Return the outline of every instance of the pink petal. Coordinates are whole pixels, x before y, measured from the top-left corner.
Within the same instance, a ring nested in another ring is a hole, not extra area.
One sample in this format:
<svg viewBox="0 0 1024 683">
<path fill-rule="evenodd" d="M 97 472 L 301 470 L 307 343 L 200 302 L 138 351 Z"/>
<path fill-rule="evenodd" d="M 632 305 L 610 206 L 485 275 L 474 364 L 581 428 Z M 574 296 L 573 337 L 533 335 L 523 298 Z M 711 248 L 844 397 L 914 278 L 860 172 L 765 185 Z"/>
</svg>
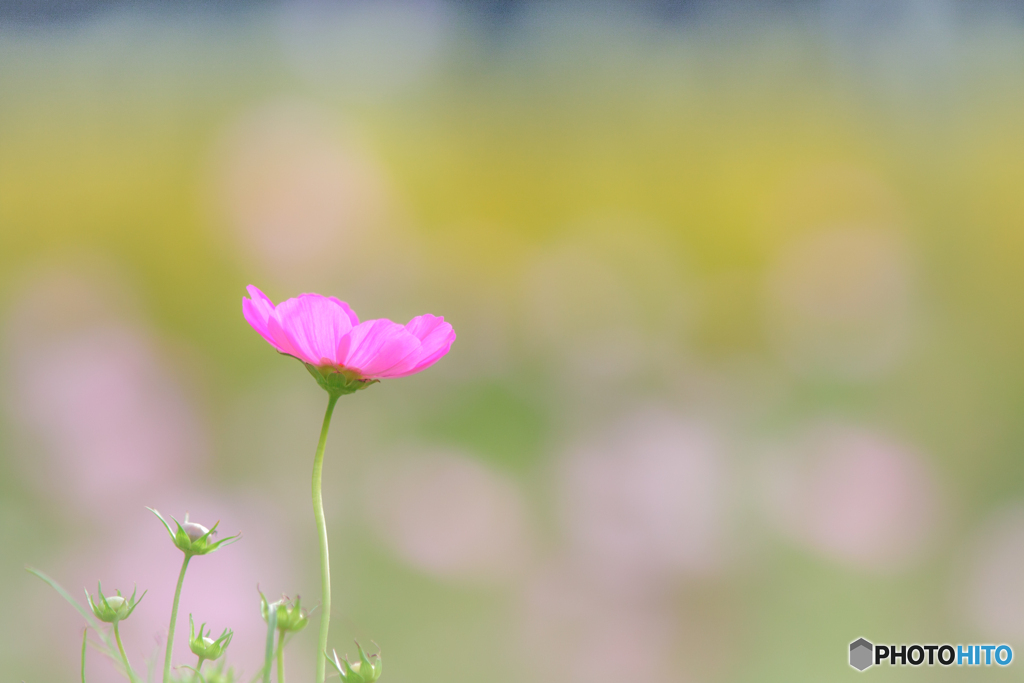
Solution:
<svg viewBox="0 0 1024 683">
<path fill-rule="evenodd" d="M 401 362 L 383 373 L 381 377 L 397 377 L 406 376 L 420 371 L 435 363 L 448 352 L 456 337 L 451 325 L 444 322 L 443 317 L 424 315 L 413 319 L 404 327 L 421 340 L 420 347 Z"/>
<path fill-rule="evenodd" d="M 291 338 L 281 323 L 276 316 L 271 316 L 268 322 L 268 332 L 273 339 L 272 344 L 281 352 L 293 356 L 307 363 L 315 364 L 319 364 L 319 359 L 314 359 L 307 355 L 293 344 Z"/>
<path fill-rule="evenodd" d="M 425 337 L 440 326 L 444 325 L 444 318 L 428 314 L 414 317 L 404 328 L 413 334 L 422 341 Z M 448 325 L 449 330 L 452 327 Z"/>
<path fill-rule="evenodd" d="M 354 327 L 338 346 L 336 355 L 340 360 L 340 364 L 358 372 L 364 377 L 374 378 L 399 363 L 420 346 L 419 340 L 402 325 L 386 319 L 378 319 L 364 322 Z"/>
<path fill-rule="evenodd" d="M 354 327 L 359 324 L 359 320 L 357 316 L 351 308 L 346 302 L 340 300 L 332 296 L 326 298 L 340 307 L 348 317 L 352 327 Z M 320 295 L 312 294 L 309 296 L 318 296 Z"/>
<path fill-rule="evenodd" d="M 353 329 L 352 320 L 355 316 L 347 304 L 336 299 L 315 294 L 303 294 L 298 297 L 286 300 L 278 305 L 268 322 L 268 332 L 278 344 L 291 350 L 283 350 L 313 365 L 330 364 L 335 365 L 340 364 L 336 352 L 340 341 Z"/>
<path fill-rule="evenodd" d="M 438 349 L 433 353 L 420 359 L 411 367 L 404 363 L 401 367 L 397 366 L 380 375 L 380 378 L 393 378 L 402 377 L 417 373 L 431 366 L 447 354 L 455 337 L 453 332 L 451 337 L 443 347 Z"/>
<path fill-rule="evenodd" d="M 243 298 L 243 315 L 250 325 L 273 346 L 278 347 L 268 330 L 268 321 L 274 310 L 274 304 L 265 294 L 253 285 L 248 285 L 247 290 L 252 299 Z"/>
<path fill-rule="evenodd" d="M 415 373 L 433 364 L 447 353 L 456 337 L 452 327 L 441 317 L 430 315 L 417 316 L 404 326 L 385 319 L 373 320 L 361 323 L 348 304 L 334 297 L 327 297 L 316 294 L 304 294 L 276 305 L 254 285 L 247 288 L 251 299 L 243 298 L 243 314 L 252 327 L 280 352 L 288 354 L 314 365 L 332 365 L 346 367 L 367 378 L 397 377 Z"/>
</svg>

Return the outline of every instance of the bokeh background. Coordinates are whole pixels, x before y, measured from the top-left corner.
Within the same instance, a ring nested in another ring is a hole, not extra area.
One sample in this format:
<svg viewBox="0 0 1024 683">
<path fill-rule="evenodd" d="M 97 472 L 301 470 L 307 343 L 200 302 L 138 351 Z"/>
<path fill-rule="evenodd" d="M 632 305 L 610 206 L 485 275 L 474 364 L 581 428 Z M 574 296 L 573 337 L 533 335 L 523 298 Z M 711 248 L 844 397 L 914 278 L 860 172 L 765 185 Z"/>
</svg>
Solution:
<svg viewBox="0 0 1024 683">
<path fill-rule="evenodd" d="M 257 589 L 316 602 L 319 590 L 308 477 L 326 397 L 297 362 L 278 356 L 241 318 L 241 297 L 252 282 L 277 301 L 310 290 L 346 299 L 363 318 L 443 314 L 459 335 L 449 356 L 426 372 L 341 399 L 328 446 L 324 484 L 334 563 L 333 646 L 352 654 L 351 639 L 382 644 L 389 683 L 833 681 L 859 675 L 846 665 L 848 642 L 1007 642 L 1024 655 L 1024 12 L 1021 2 L 563 3 L 414 1 L 193 4 L 4 1 L 0 7 L 0 657 L 4 681 L 76 681 L 82 620 L 23 565 L 44 569 L 78 596 L 86 586 L 150 591 L 123 631 L 134 663 L 158 660 L 180 555 L 143 505 L 243 534 L 242 542 L 191 563 L 176 644 L 178 663 L 192 663 L 181 624 L 188 617 L 237 632 L 227 658 L 249 678 L 259 670 L 263 633 Z M 291 680 L 311 679 L 317 629 L 312 625 L 288 648 Z M 1020 662 L 1004 670 L 944 669 L 946 680 L 1020 677 Z M 91 655 L 90 682 L 117 680 L 112 667 Z M 910 672 L 882 667 L 869 675 L 889 681 Z"/>
</svg>

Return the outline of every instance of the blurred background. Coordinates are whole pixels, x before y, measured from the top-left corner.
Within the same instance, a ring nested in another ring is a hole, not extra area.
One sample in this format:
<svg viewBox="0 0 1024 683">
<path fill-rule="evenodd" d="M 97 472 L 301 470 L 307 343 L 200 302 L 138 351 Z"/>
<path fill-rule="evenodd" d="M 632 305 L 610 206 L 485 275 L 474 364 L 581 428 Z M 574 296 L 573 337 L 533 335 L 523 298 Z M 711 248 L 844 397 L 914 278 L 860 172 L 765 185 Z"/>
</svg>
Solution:
<svg viewBox="0 0 1024 683">
<path fill-rule="evenodd" d="M 183 625 L 188 617 L 237 632 L 226 657 L 249 680 L 259 669 L 264 635 L 257 589 L 315 604 L 320 593 L 308 480 L 326 396 L 297 362 L 277 355 L 242 319 L 240 298 L 253 283 L 277 301 L 311 290 L 347 300 L 362 318 L 443 314 L 459 334 L 450 354 L 430 370 L 341 399 L 328 444 L 324 484 L 334 569 L 333 647 L 353 655 L 352 639 L 382 644 L 388 683 L 833 681 L 857 675 L 847 664 L 848 643 L 862 635 L 875 643 L 1007 642 L 1024 654 L 1024 162 L 1024 4 L 1017 2 L 836 1 L 784 3 L 277 2 L 189 3 L 6 0 L 0 3 L 0 549 L 0 667 L 5 681 L 76 681 L 82 619 L 23 565 L 42 568 L 79 597 L 83 587 L 150 591 L 123 630 L 132 663 L 158 662 L 180 556 L 145 505 L 244 536 L 240 543 L 191 562 L 175 642 L 178 663 L 193 663 Z M 317 628 L 312 624 L 288 649 L 291 680 L 311 679 Z M 944 669 L 948 680 L 1019 677 L 1019 662 L 1006 669 Z M 118 680 L 96 653 L 88 662 L 90 683 Z M 907 672 L 882 667 L 869 675 L 889 681 Z"/>
</svg>

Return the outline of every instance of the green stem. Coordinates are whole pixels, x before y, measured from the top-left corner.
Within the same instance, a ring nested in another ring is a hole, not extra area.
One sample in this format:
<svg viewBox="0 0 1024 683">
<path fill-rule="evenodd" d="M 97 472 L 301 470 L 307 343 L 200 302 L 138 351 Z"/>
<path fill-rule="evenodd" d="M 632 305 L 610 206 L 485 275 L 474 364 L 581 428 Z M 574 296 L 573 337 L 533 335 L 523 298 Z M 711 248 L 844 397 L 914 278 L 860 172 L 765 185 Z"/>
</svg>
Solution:
<svg viewBox="0 0 1024 683">
<path fill-rule="evenodd" d="M 284 656 L 284 643 L 285 633 L 282 629 L 279 633 L 277 656 L 277 677 L 278 683 L 285 683 Z"/>
<path fill-rule="evenodd" d="M 119 633 L 119 625 L 117 621 L 113 621 L 113 628 L 115 639 L 122 657 L 129 680 L 133 683 L 135 683 L 136 678 L 131 667 L 122 643 Z"/>
<path fill-rule="evenodd" d="M 267 616 L 267 634 L 265 646 L 264 664 L 262 670 L 262 679 L 263 683 L 270 683 L 271 679 L 271 670 L 273 662 L 274 646 L 274 635 L 277 625 L 277 603 L 269 604 Z"/>
<path fill-rule="evenodd" d="M 322 586 L 322 607 L 317 658 L 317 683 L 324 683 L 326 674 L 326 655 L 331 607 L 331 596 L 328 539 L 324 514 L 321 488 L 323 459 L 327 436 L 334 407 L 338 399 L 337 395 L 330 395 L 315 456 L 312 480 L 312 495 L 314 511 L 319 536 Z"/>
<path fill-rule="evenodd" d="M 201 677 L 201 669 L 202 665 L 205 660 L 202 656 L 198 656 L 198 662 L 195 669 L 197 674 Z"/>
<path fill-rule="evenodd" d="M 86 659 L 87 641 L 87 637 L 88 629 L 86 628 L 83 633 L 83 640 L 81 658 L 81 675 L 82 683 L 86 683 L 85 665 Z"/>
<path fill-rule="evenodd" d="M 184 665 L 180 668 L 187 668 L 193 671 L 202 683 L 206 683 L 205 679 L 197 668 L 191 667 L 187 665 Z M 200 666 L 204 660 L 200 659 Z"/>
<path fill-rule="evenodd" d="M 163 683 L 169 683 L 171 665 L 173 644 L 177 614 L 180 596 L 184 578 L 191 555 L 185 552 L 184 560 L 179 575 L 173 600 L 166 649 L 163 676 Z"/>
</svg>

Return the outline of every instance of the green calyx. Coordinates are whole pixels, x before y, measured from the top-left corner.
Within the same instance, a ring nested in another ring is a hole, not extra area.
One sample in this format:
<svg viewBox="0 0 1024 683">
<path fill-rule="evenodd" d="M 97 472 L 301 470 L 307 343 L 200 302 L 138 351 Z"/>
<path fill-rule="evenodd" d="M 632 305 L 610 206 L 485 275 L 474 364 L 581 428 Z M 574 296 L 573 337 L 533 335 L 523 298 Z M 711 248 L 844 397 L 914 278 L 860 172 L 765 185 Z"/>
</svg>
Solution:
<svg viewBox="0 0 1024 683">
<path fill-rule="evenodd" d="M 346 683 L 371 683 L 380 677 L 382 670 L 382 660 L 379 653 L 367 656 L 357 641 L 356 644 L 359 654 L 359 661 L 350 664 L 347 658 L 339 659 L 335 650 L 332 657 L 328 657 L 327 661 L 337 670 L 342 680 Z"/>
<path fill-rule="evenodd" d="M 146 592 L 136 600 L 137 587 L 129 598 L 124 598 L 118 590 L 114 596 L 104 596 L 100 582 L 98 582 L 98 596 L 96 600 L 86 591 L 88 603 L 95 616 L 100 620 L 107 623 L 115 623 L 127 619 L 144 596 Z"/>
<path fill-rule="evenodd" d="M 356 392 L 380 381 L 379 380 L 363 379 L 344 369 L 340 370 L 331 366 L 315 366 L 304 362 L 305 367 L 321 387 L 333 397 L 338 397 Z"/>
<path fill-rule="evenodd" d="M 269 608 L 272 605 L 276 607 L 276 628 L 283 632 L 297 632 L 303 630 L 308 623 L 309 613 L 301 608 L 301 598 L 297 597 L 293 604 L 285 595 L 277 603 L 269 603 L 264 595 L 260 591 L 261 601 L 261 611 L 264 621 L 268 620 Z"/>
<path fill-rule="evenodd" d="M 204 555 L 214 551 L 220 547 L 231 543 L 239 539 L 241 534 L 225 538 L 215 542 L 210 543 L 210 537 L 215 534 L 219 521 L 210 529 L 190 521 L 187 512 L 184 524 L 178 522 L 175 518 L 171 518 L 177 527 L 176 531 L 172 531 L 170 526 L 157 510 L 146 507 L 159 518 L 167 531 L 173 543 L 188 556 Z"/>
<path fill-rule="evenodd" d="M 211 631 L 207 629 L 204 634 L 205 622 L 200 627 L 198 636 L 195 632 L 193 619 L 190 613 L 190 636 L 189 645 L 193 654 L 205 660 L 215 660 L 221 657 L 233 638 L 233 631 L 226 628 L 216 640 L 210 638 Z"/>
</svg>

